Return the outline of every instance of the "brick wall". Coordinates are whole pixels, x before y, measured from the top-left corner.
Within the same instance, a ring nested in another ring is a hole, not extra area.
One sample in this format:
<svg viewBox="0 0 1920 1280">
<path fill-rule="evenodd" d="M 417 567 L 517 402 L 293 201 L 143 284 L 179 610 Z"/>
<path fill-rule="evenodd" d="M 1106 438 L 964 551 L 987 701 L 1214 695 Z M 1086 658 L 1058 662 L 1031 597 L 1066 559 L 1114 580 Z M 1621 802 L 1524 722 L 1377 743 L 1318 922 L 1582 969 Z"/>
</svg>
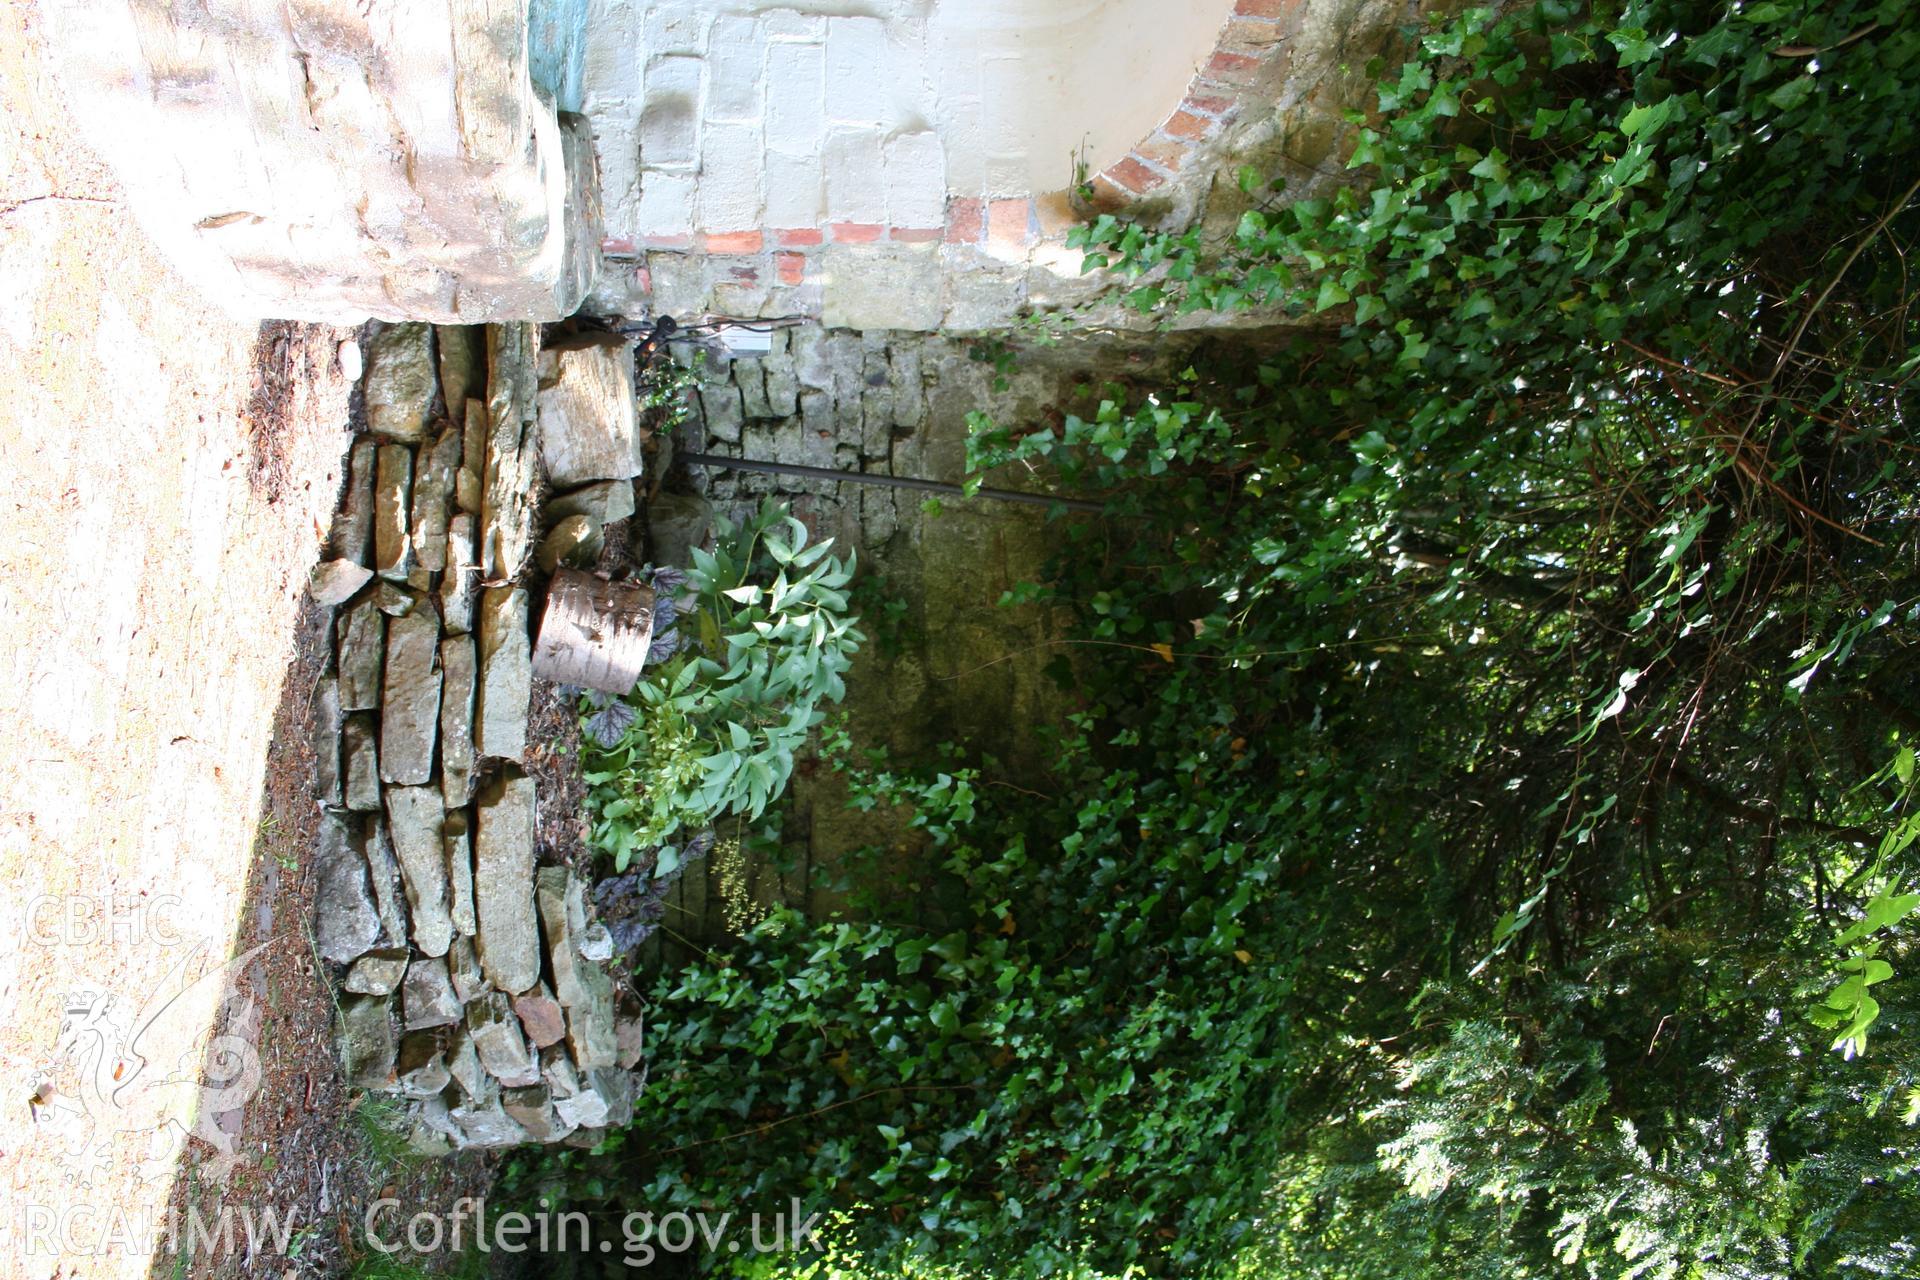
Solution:
<svg viewBox="0 0 1920 1280">
<path fill-rule="evenodd" d="M 1008 0 L 918 3 L 896 0 L 810 12 L 757 0 L 594 0 L 585 77 L 585 109 L 596 130 L 612 273 L 601 301 L 636 303 L 661 289 L 659 311 L 766 315 L 800 313 L 851 328 L 993 328 L 1026 301 L 1033 271 L 1071 280 L 1081 262 L 1062 242 L 1077 216 L 1149 202 L 1190 217 L 1233 127 L 1271 105 L 1275 68 L 1284 67 L 1312 0 L 1202 0 L 1172 8 L 1156 0 L 1115 0 L 1055 6 Z M 953 287 L 944 278 L 984 272 L 992 278 Z M 1078 209 L 1069 190 L 1084 179 Z"/>
</svg>

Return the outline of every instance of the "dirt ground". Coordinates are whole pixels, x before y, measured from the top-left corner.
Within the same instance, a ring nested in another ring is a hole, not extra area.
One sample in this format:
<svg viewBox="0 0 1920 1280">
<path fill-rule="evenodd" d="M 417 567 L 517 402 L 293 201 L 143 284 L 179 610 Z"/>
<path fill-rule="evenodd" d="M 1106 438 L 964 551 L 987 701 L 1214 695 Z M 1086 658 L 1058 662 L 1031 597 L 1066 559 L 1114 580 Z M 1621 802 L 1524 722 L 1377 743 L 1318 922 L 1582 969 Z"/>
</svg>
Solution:
<svg viewBox="0 0 1920 1280">
<path fill-rule="evenodd" d="M 71 131 L 41 54 L 32 6 L 0 11 L 0 494 L 0 653 L 9 669 L 0 690 L 0 1024 L 0 1273 L 13 1278 L 341 1275 L 361 1251 L 364 1207 L 379 1194 L 440 1209 L 487 1178 L 477 1158 L 424 1165 L 401 1156 L 374 1110 L 340 1088 L 330 1040 L 331 999 L 307 938 L 312 821 L 305 728 L 323 621 L 304 605 L 303 587 L 336 496 L 353 407 L 351 330 L 235 319 L 216 310 L 158 256 L 123 205 L 112 177 Z M 193 1237 L 188 1210 L 198 1210 L 213 1239 Z M 286 1249 L 264 1238 L 285 1225 Z"/>
</svg>

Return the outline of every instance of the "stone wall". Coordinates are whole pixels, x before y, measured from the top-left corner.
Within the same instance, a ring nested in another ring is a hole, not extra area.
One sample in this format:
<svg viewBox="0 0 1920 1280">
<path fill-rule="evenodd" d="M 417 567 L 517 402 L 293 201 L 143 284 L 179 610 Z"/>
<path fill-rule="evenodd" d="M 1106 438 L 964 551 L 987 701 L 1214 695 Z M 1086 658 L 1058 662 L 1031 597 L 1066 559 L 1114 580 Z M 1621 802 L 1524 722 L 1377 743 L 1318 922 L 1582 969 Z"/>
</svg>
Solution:
<svg viewBox="0 0 1920 1280">
<path fill-rule="evenodd" d="M 416 1145 L 430 1151 L 572 1138 L 588 1143 L 629 1116 L 640 1077 L 642 1014 L 636 998 L 607 972 L 612 939 L 586 915 L 584 886 L 566 866 L 536 866 L 536 784 L 523 768 L 532 682 L 530 621 L 540 603 L 527 581 L 542 474 L 582 487 L 557 499 L 606 516 L 608 490 L 630 485 L 639 468 L 629 349 L 602 344 L 541 354 L 534 325 L 436 329 L 403 323 L 373 339 L 364 391 L 369 430 L 353 442 L 345 495 L 310 595 L 335 613 L 335 661 L 315 692 L 315 794 L 325 813 L 318 853 L 315 947 L 338 969 L 341 1055 L 349 1084 L 409 1099 Z M 609 381 L 592 368 L 595 356 L 619 373 L 604 413 L 587 411 Z"/>
</svg>

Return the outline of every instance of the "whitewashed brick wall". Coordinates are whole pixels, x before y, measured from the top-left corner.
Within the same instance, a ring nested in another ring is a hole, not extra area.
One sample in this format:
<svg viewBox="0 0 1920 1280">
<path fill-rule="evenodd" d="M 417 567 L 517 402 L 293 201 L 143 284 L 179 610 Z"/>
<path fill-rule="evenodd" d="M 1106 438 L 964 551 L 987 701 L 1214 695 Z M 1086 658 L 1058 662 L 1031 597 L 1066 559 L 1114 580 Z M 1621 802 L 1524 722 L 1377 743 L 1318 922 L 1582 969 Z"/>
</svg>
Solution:
<svg viewBox="0 0 1920 1280">
<path fill-rule="evenodd" d="M 706 237 L 720 237 L 723 251 L 747 252 L 751 232 L 775 241 L 780 231 L 845 227 L 842 237 L 856 243 L 868 231 L 930 234 L 947 226 L 949 197 L 988 200 L 1063 188 L 1071 178 L 1070 151 L 1085 143 L 1097 167 L 1116 160 L 1167 116 L 1213 50 L 1235 0 L 752 0 L 591 0 L 584 103 L 598 140 L 610 250 L 706 248 Z"/>
</svg>

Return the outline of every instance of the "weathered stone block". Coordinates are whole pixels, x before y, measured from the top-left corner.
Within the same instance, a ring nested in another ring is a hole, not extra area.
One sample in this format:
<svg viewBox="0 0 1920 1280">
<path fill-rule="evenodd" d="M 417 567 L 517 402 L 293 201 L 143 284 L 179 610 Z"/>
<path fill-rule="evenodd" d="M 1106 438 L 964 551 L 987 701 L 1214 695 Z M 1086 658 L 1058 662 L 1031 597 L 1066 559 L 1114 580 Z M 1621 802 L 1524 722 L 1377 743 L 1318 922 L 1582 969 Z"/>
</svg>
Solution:
<svg viewBox="0 0 1920 1280">
<path fill-rule="evenodd" d="M 446 1055 L 450 1075 L 467 1100 L 483 1105 L 496 1095 L 499 1088 L 497 1081 L 485 1071 L 480 1062 L 470 1034 L 464 1020 L 453 1029 Z"/>
<path fill-rule="evenodd" d="M 411 1031 L 453 1025 L 463 1020 L 464 1008 L 453 988 L 445 959 L 437 957 L 418 957 L 407 966 L 402 988 L 402 1003 L 406 1028 Z"/>
<path fill-rule="evenodd" d="M 340 705 L 337 677 L 325 676 L 316 683 L 312 700 L 312 718 L 309 741 L 314 757 L 313 791 L 321 806 L 337 807 L 343 804 L 341 769 L 341 735 L 344 729 L 344 718 Z"/>
<path fill-rule="evenodd" d="M 551 1142 L 565 1136 L 573 1128 L 558 1119 L 553 1107 L 549 1088 L 544 1083 L 503 1090 L 502 1104 L 506 1114 L 522 1126 L 533 1140 Z"/>
<path fill-rule="evenodd" d="M 535 785 L 533 780 L 510 769 L 479 794 L 476 804 L 475 890 L 477 917 L 476 951 L 487 978 L 504 992 L 518 995 L 541 978 L 539 935 L 534 902 Z"/>
<path fill-rule="evenodd" d="M 649 502 L 647 512 L 649 540 L 649 557 L 654 565 L 664 567 L 685 567 L 691 565 L 691 553 L 694 548 L 703 547 L 711 531 L 714 511 L 706 499 L 693 495 L 662 493 Z"/>
<path fill-rule="evenodd" d="M 480 574 L 476 557 L 475 518 L 464 512 L 452 517 L 449 522 L 446 569 L 440 586 L 441 608 L 444 630 L 451 634 L 464 634 L 471 631 L 473 603 Z"/>
<path fill-rule="evenodd" d="M 575 972 L 579 998 L 568 1006 L 568 1046 L 577 1065 L 583 1070 L 617 1066 L 619 1053 L 616 1034 L 612 979 L 598 965 L 582 961 Z"/>
<path fill-rule="evenodd" d="M 423 434 L 434 398 L 435 380 L 431 328 L 424 323 L 390 324 L 374 337 L 367 352 L 368 369 L 363 386 L 368 424 L 374 432 L 402 441 L 415 441 Z"/>
<path fill-rule="evenodd" d="M 584 964 L 577 950 L 578 937 L 585 927 L 584 886 L 566 867 L 541 867 L 535 875 L 535 893 L 550 969 L 553 974 L 556 994 L 563 1005 L 571 1006 L 584 1000 L 584 990 L 578 975 Z"/>
<path fill-rule="evenodd" d="M 458 419 L 468 399 L 485 395 L 485 333 L 480 325 L 435 326 L 434 335 L 438 358 L 439 381 L 443 402 L 450 416 Z"/>
<path fill-rule="evenodd" d="M 380 705 L 382 664 L 384 657 L 386 617 L 370 598 L 345 611 L 336 623 L 337 640 L 337 666 L 342 710 L 350 712 L 377 709 Z"/>
<path fill-rule="evenodd" d="M 709 436 L 724 442 L 738 444 L 741 439 L 745 417 L 742 394 L 731 383 L 702 386 L 699 391 L 702 414 Z"/>
<path fill-rule="evenodd" d="M 530 1042 L 537 1048 L 543 1049 L 564 1039 L 566 1029 L 564 1009 L 543 983 L 511 999 L 513 1007 Z"/>
<path fill-rule="evenodd" d="M 361 711 L 345 718 L 341 741 L 344 771 L 343 799 L 346 807 L 354 812 L 377 812 L 382 808 L 375 716 Z"/>
<path fill-rule="evenodd" d="M 518 1020 L 512 1011 L 506 996 L 499 992 L 488 992 L 466 1007 L 466 1025 L 482 1066 L 505 1086 L 518 1087 L 538 1083 L 540 1079 L 539 1063 L 527 1045 Z"/>
<path fill-rule="evenodd" d="M 380 738 L 381 778 L 391 784 L 417 786 L 431 780 L 441 701 L 440 638 L 438 620 L 433 610 L 424 603 L 410 613 L 388 621 Z"/>
<path fill-rule="evenodd" d="M 386 996 L 396 990 L 404 978 L 408 962 L 407 951 L 395 949 L 383 949 L 370 952 L 357 960 L 346 976 L 342 985 L 346 991 L 358 994 Z"/>
<path fill-rule="evenodd" d="M 464 936 L 456 936 L 450 946 L 448 955 L 449 975 L 456 994 L 463 1004 L 469 1004 L 488 988 L 472 940 Z"/>
<path fill-rule="evenodd" d="M 336 558 L 365 566 L 370 563 L 374 479 L 376 467 L 377 443 L 370 438 L 362 437 L 355 441 L 349 454 L 348 471 L 342 505 L 335 517 L 329 541 L 329 551 Z"/>
<path fill-rule="evenodd" d="M 384 792 L 389 828 L 410 910 L 414 946 L 428 956 L 445 956 L 454 934 L 447 900 L 447 880 L 442 830 L 445 814 L 439 788 L 431 786 L 394 786 Z"/>
<path fill-rule="evenodd" d="M 349 599 L 373 577 L 372 571 L 355 561 L 346 559 L 330 559 L 315 565 L 309 576 L 308 593 L 317 605 L 329 608 L 336 607 Z"/>
<path fill-rule="evenodd" d="M 499 582 L 517 576 L 531 548 L 533 504 L 539 455 L 534 440 L 534 362 L 538 339 L 537 329 L 530 325 L 494 325 L 487 328 L 489 373 L 485 470 L 482 476 L 482 507 L 479 523 L 479 559 L 486 579 Z"/>
<path fill-rule="evenodd" d="M 451 1109 L 450 1116 L 459 1127 L 467 1144 L 474 1147 L 489 1148 L 514 1146 L 530 1141 L 526 1130 L 506 1114 L 502 1108 L 499 1099 L 495 1098 L 488 1104 L 465 1103 Z"/>
<path fill-rule="evenodd" d="M 440 745 L 443 796 L 449 810 L 461 808 L 471 800 L 471 779 L 475 761 L 474 734 L 474 706 L 477 677 L 474 641 L 469 635 L 444 636 L 441 642 L 441 660 L 443 671 L 443 688 L 441 704 Z"/>
<path fill-rule="evenodd" d="M 399 585 L 394 581 L 381 579 L 366 598 L 371 603 L 386 617 L 391 618 L 405 616 L 413 612 L 421 599 L 409 589 L 418 571 L 409 571 L 408 586 Z"/>
<path fill-rule="evenodd" d="M 449 519 L 449 503 L 452 499 L 462 451 L 462 431 L 449 424 L 430 447 L 422 446 L 419 471 L 411 497 L 412 543 L 416 564 L 429 571 L 438 573 L 446 568 Z"/>
<path fill-rule="evenodd" d="M 588 516 L 577 514 L 564 517 L 555 524 L 542 539 L 536 555 L 536 562 L 542 571 L 550 575 L 562 567 L 591 568 L 604 546 L 604 538 L 599 525 Z"/>
<path fill-rule="evenodd" d="M 602 479 L 628 479 L 641 473 L 643 464 L 634 381 L 632 343 L 614 334 L 585 334 L 566 339 L 540 353 L 538 404 L 541 452 L 551 483 L 564 488 Z"/>
<path fill-rule="evenodd" d="M 633 1100 L 633 1079 L 628 1073 L 613 1069 L 581 1070 L 578 1090 L 569 1094 L 553 1094 L 553 1104 L 556 1114 L 562 1122 L 584 1129 L 597 1129 L 625 1123 L 631 1119 Z"/>
<path fill-rule="evenodd" d="M 337 1031 L 345 1081 L 349 1087 L 384 1090 L 395 1083 L 395 1061 L 397 1049 L 393 1025 L 391 996 L 349 996 L 340 999 Z"/>
<path fill-rule="evenodd" d="M 569 516 L 586 515 L 603 527 L 631 517 L 636 510 L 633 481 L 610 480 L 595 483 L 549 498 L 541 510 L 542 517 L 550 527 Z"/>
<path fill-rule="evenodd" d="M 413 451 L 404 444 L 382 445 L 377 457 L 373 527 L 374 571 L 389 579 L 404 582 L 413 566 L 409 528 L 409 508 L 413 471 Z"/>
<path fill-rule="evenodd" d="M 443 825 L 443 843 L 446 855 L 450 890 L 450 913 L 455 930 L 460 935 L 470 937 L 476 932 L 477 924 L 475 909 L 469 814 L 463 809 L 448 814 Z"/>
<path fill-rule="evenodd" d="M 364 833 L 359 822 L 327 814 L 321 817 L 320 839 L 316 857 L 313 929 L 317 947 L 323 958 L 340 963 L 352 962 L 371 948 L 379 936 L 380 922 L 368 879 Z"/>
<path fill-rule="evenodd" d="M 483 486 L 487 468 L 487 445 L 490 423 L 485 399 L 476 397 L 467 400 L 458 415 L 450 403 L 449 410 L 463 428 L 462 464 L 456 479 L 456 501 L 461 511 L 476 516 L 481 514 L 483 506 Z"/>
<path fill-rule="evenodd" d="M 366 817 L 366 845 L 370 882 L 381 923 L 380 945 L 386 949 L 404 951 L 407 945 L 407 922 L 398 863 L 384 817 L 377 813 Z"/>
<path fill-rule="evenodd" d="M 398 1093 L 417 1100 L 437 1099 L 450 1083 L 451 1075 L 444 1057 L 449 1035 L 443 1030 L 415 1030 L 402 1036 L 398 1048 L 396 1064 L 396 1082 Z"/>
<path fill-rule="evenodd" d="M 617 1065 L 623 1069 L 630 1070 L 637 1066 L 644 1056 L 645 1038 L 645 1009 L 639 999 L 623 987 L 616 995 L 616 1012 L 615 1031 L 617 1050 Z"/>
<path fill-rule="evenodd" d="M 743 359 L 735 362 L 732 368 L 732 380 L 739 389 L 743 416 L 747 419 L 763 419 L 774 416 L 768 397 L 766 376 L 763 361 Z"/>
<path fill-rule="evenodd" d="M 518 760 L 524 750 L 528 708 L 531 692 L 531 642 L 528 629 L 528 604 L 526 591 L 516 587 L 488 588 L 481 597 L 479 613 L 479 679 L 476 742 L 480 755 Z"/>
</svg>

